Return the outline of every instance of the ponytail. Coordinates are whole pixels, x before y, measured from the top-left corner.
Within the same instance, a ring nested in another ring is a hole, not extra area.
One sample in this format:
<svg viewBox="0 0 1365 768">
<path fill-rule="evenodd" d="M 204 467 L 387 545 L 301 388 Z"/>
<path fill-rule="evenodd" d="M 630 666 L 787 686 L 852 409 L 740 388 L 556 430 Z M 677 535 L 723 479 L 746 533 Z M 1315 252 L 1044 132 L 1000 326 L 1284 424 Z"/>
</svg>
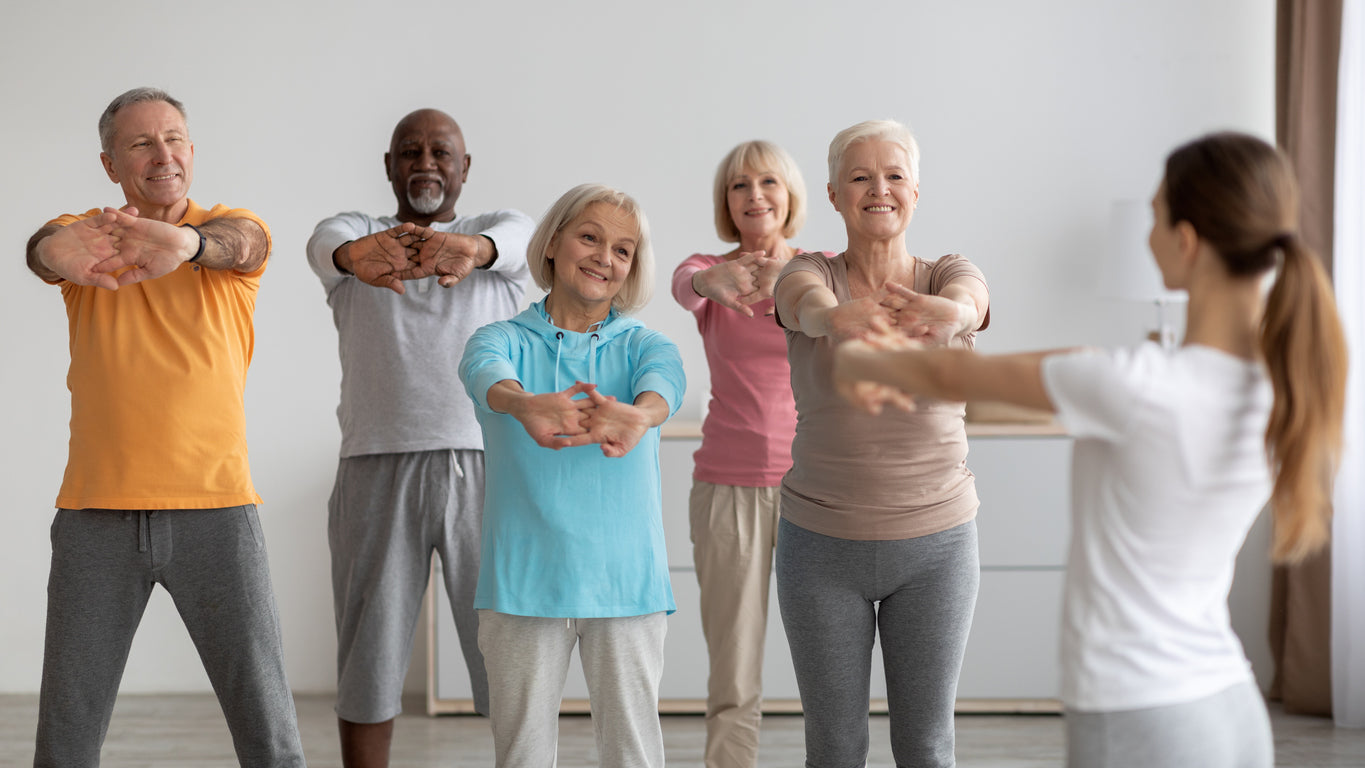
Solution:
<svg viewBox="0 0 1365 768">
<path fill-rule="evenodd" d="M 1274 390 L 1274 401 L 1264 440 L 1275 480 L 1270 500 L 1274 525 L 1272 557 L 1276 562 L 1297 562 L 1324 546 L 1330 537 L 1332 509 L 1331 486 L 1340 459 L 1347 369 L 1346 345 L 1327 273 L 1315 255 L 1294 235 L 1280 235 L 1273 243 L 1283 255 L 1279 274 L 1270 292 L 1260 330 L 1261 347 Z"/>
</svg>

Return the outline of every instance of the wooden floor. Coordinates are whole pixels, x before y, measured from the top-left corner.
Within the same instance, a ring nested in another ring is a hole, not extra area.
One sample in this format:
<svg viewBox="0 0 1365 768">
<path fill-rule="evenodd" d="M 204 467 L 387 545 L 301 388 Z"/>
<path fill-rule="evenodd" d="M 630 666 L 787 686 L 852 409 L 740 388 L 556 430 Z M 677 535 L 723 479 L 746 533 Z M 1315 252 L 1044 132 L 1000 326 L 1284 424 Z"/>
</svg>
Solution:
<svg viewBox="0 0 1365 768">
<path fill-rule="evenodd" d="M 231 768 L 237 765 L 221 713 L 212 695 L 129 696 L 119 699 L 103 753 L 102 768 L 168 768 L 172 766 Z M 960 715 L 957 720 L 959 768 L 1038 768 L 1063 764 L 1063 719 L 1048 715 L 1014 716 Z M 439 766 L 492 766 L 492 745 L 486 720 L 469 716 L 426 717 L 419 701 L 412 701 L 397 723 L 392 768 Z M 1330 720 L 1290 716 L 1273 710 L 1278 766 L 1297 768 L 1340 768 L 1365 766 L 1365 731 L 1335 729 Z M 37 696 L 0 695 L 0 767 L 31 765 Z M 302 739 L 310 766 L 321 768 L 339 765 L 335 720 L 330 696 L 300 696 L 297 701 Z M 803 761 L 801 717 L 777 715 L 764 719 L 760 760 L 762 766 L 800 766 Z M 699 716 L 673 715 L 663 718 L 668 765 L 689 768 L 702 766 L 703 720 Z M 582 716 L 561 717 L 560 768 L 596 765 L 590 719 Z M 892 766 L 886 717 L 871 718 L 872 751 L 867 765 L 877 768 Z"/>
</svg>

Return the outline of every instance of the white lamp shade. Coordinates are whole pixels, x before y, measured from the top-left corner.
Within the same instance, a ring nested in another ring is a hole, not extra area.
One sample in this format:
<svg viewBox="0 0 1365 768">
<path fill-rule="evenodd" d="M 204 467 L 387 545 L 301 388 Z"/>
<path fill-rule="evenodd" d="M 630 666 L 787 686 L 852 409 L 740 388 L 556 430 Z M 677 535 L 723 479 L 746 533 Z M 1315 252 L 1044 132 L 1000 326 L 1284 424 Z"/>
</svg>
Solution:
<svg viewBox="0 0 1365 768">
<path fill-rule="evenodd" d="M 1185 301 L 1185 292 L 1166 290 L 1148 245 L 1148 237 L 1152 224 L 1152 212 L 1149 202 L 1134 200 L 1120 200 L 1113 203 L 1110 215 L 1108 257 L 1101 266 L 1100 294 L 1117 299 L 1148 302 L 1165 301 Z"/>
</svg>

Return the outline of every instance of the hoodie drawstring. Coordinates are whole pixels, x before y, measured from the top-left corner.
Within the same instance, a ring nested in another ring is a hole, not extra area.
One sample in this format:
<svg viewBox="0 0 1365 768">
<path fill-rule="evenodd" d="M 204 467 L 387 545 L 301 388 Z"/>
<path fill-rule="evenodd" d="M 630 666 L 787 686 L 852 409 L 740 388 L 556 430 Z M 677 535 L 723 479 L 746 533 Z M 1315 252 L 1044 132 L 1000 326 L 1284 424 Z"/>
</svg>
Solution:
<svg viewBox="0 0 1365 768">
<path fill-rule="evenodd" d="M 595 384 L 597 381 L 596 369 L 597 347 L 600 337 L 598 333 L 592 333 L 590 337 L 589 364 L 589 379 L 588 383 Z"/>
<path fill-rule="evenodd" d="M 556 338 L 557 342 L 556 349 L 556 353 L 554 369 L 554 386 L 552 391 L 556 392 L 560 391 L 559 376 L 559 367 L 564 335 L 563 331 L 556 331 Z"/>
</svg>

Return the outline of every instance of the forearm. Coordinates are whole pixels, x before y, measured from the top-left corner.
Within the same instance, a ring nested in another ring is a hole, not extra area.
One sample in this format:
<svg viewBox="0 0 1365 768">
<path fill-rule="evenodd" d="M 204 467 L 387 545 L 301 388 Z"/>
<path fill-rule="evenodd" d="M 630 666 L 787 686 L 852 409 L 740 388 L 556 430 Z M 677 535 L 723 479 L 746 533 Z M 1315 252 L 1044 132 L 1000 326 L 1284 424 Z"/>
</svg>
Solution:
<svg viewBox="0 0 1365 768">
<path fill-rule="evenodd" d="M 474 237 L 478 243 L 478 250 L 474 260 L 476 269 L 491 269 L 496 262 L 498 257 L 498 253 L 495 241 L 490 236 L 480 233 Z"/>
<path fill-rule="evenodd" d="M 257 270 L 264 264 L 268 254 L 269 242 L 264 230 L 251 219 L 221 217 L 209 221 L 198 227 L 199 232 L 205 237 L 204 252 L 195 263 L 209 269 L 230 270 L 247 273 Z"/>
<path fill-rule="evenodd" d="M 1043 385 L 1041 371 L 1042 359 L 1061 350 L 988 356 L 964 350 L 938 348 L 918 350 L 869 351 L 851 356 L 847 361 L 849 378 L 884 384 L 915 395 L 950 401 L 993 401 L 1050 411 L 1054 409 Z"/>
<path fill-rule="evenodd" d="M 988 299 L 983 295 L 984 289 L 976 290 L 961 283 L 954 282 L 945 287 L 939 295 L 954 302 L 959 305 L 959 324 L 954 336 L 963 336 L 981 328 Z"/>
<path fill-rule="evenodd" d="M 675 301 L 687 311 L 694 312 L 703 307 L 706 300 L 697 289 L 694 281 L 702 269 L 695 264 L 683 263 L 675 270 L 672 280 L 672 293 Z"/>
<path fill-rule="evenodd" d="M 517 417 L 518 408 L 532 396 L 524 390 L 519 382 L 513 379 L 504 379 L 491 386 L 487 391 L 486 400 L 489 408 L 495 412 L 508 414 Z"/>
<path fill-rule="evenodd" d="M 633 405 L 643 415 L 647 422 L 647 429 L 662 425 L 668 418 L 670 414 L 670 407 L 662 395 L 653 391 L 646 391 L 636 397 Z"/>
<path fill-rule="evenodd" d="M 29 239 L 26 249 L 26 259 L 28 268 L 37 276 L 46 282 L 53 283 L 58 281 L 62 278 L 42 261 L 42 242 L 62 228 L 58 225 L 50 224 L 41 228 Z"/>
<path fill-rule="evenodd" d="M 805 292 L 794 304 L 793 316 L 796 327 L 792 330 L 797 330 L 813 338 L 817 338 L 831 335 L 830 312 L 838 306 L 837 299 L 831 291 L 821 288 L 814 288 Z"/>
</svg>

